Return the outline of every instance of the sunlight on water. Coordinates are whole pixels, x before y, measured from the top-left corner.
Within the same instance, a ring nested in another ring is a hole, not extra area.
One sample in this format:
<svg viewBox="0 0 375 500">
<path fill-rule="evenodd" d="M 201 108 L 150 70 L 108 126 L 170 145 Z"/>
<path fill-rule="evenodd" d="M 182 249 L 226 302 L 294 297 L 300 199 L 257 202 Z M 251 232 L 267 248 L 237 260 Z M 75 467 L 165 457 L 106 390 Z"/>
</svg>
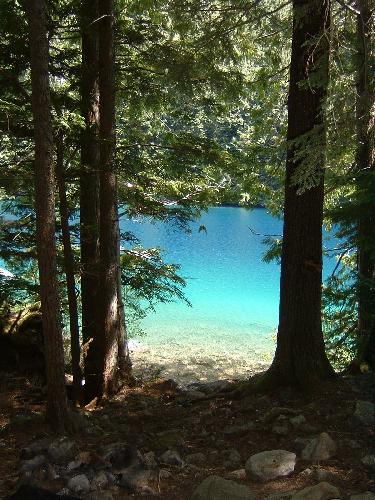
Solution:
<svg viewBox="0 0 375 500">
<path fill-rule="evenodd" d="M 275 345 L 274 341 L 278 318 L 279 284 L 279 266 L 275 263 L 265 264 L 261 259 L 267 247 L 261 242 L 266 235 L 282 235 L 282 222 L 272 217 L 263 209 L 249 210 L 231 207 L 216 207 L 203 214 L 200 220 L 191 224 L 191 233 L 189 234 L 162 223 L 153 224 L 148 221 L 122 221 L 121 229 L 133 231 L 145 247 L 162 247 L 165 251 L 165 261 L 181 265 L 181 275 L 187 279 L 186 296 L 192 304 L 191 308 L 181 302 L 159 305 L 154 313 L 150 313 L 142 325 L 148 336 L 136 339 L 134 354 L 135 365 L 139 368 L 143 363 L 152 363 L 156 369 L 165 367 L 163 374 L 184 382 L 188 380 L 200 380 L 246 376 L 264 368 L 271 360 Z M 335 261 L 325 261 L 325 275 L 331 270 Z M 207 233 L 198 231 L 201 224 L 206 227 Z"/>
</svg>

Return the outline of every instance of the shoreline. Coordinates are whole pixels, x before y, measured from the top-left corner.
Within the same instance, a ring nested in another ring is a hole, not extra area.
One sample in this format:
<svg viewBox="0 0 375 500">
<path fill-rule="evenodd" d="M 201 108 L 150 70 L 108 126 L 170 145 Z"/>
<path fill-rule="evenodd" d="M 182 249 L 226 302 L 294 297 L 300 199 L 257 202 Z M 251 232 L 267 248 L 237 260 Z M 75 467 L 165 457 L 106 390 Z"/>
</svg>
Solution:
<svg viewBox="0 0 375 500">
<path fill-rule="evenodd" d="M 172 346 L 157 348 L 132 339 L 129 343 L 129 350 L 135 376 L 142 381 L 149 381 L 157 378 L 172 379 L 183 388 L 195 383 L 208 383 L 220 380 L 245 379 L 268 368 L 272 360 L 272 356 L 267 359 L 261 359 L 262 355 L 254 357 L 249 357 L 243 352 L 234 351 L 231 353 L 210 349 L 210 354 L 204 349 L 198 349 L 193 345 L 187 345 L 179 349 Z"/>
</svg>

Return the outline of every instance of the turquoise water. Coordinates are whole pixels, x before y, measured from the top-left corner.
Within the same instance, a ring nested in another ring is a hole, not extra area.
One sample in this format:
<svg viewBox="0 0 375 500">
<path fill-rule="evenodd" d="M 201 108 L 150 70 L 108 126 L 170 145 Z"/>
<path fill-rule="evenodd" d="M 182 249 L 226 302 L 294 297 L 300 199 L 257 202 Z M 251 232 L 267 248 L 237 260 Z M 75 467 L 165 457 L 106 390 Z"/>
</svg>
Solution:
<svg viewBox="0 0 375 500">
<path fill-rule="evenodd" d="M 200 366 L 200 376 L 195 378 L 217 378 L 223 375 L 227 376 L 244 375 L 257 370 L 271 359 L 275 346 L 274 337 L 278 321 L 279 281 L 280 269 L 277 263 L 263 263 L 262 258 L 266 248 L 262 241 L 265 235 L 282 235 L 282 222 L 272 217 L 263 209 L 248 210 L 235 207 L 216 207 L 203 214 L 200 220 L 191 224 L 191 234 L 176 229 L 165 223 L 152 224 L 148 221 L 122 221 L 122 229 L 133 231 L 145 247 L 160 247 L 164 249 L 164 260 L 181 265 L 180 273 L 188 281 L 184 292 L 191 303 L 191 308 L 181 302 L 158 305 L 155 313 L 150 313 L 142 325 L 148 336 L 138 339 L 144 350 L 143 355 L 135 354 L 136 358 L 146 358 L 157 366 L 167 366 L 174 362 L 175 368 L 183 378 L 191 378 Z M 330 272 L 335 264 L 334 260 L 325 260 L 324 275 Z M 207 233 L 198 230 L 202 224 L 206 227 Z M 176 375 L 173 370 L 168 374 Z"/>
</svg>

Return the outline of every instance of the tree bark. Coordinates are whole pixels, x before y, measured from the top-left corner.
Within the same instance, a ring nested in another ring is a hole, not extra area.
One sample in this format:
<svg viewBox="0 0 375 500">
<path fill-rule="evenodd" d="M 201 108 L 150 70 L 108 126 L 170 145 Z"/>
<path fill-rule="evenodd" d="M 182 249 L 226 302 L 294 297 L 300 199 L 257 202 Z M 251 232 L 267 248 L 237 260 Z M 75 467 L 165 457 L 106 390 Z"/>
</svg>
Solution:
<svg viewBox="0 0 375 500">
<path fill-rule="evenodd" d="M 63 432 L 68 421 L 68 410 L 65 385 L 64 357 L 62 335 L 60 321 L 60 310 L 57 279 L 55 230 L 55 211 L 54 188 L 53 155 L 53 141 L 48 63 L 49 59 L 49 51 L 46 26 L 45 5 L 43 0 L 31 0 L 25 3 L 28 16 L 31 58 L 32 107 L 34 119 L 35 149 L 35 192 L 36 214 L 36 233 L 40 286 L 40 292 L 45 349 L 47 384 L 47 393 L 46 416 L 48 422 L 54 430 Z"/>
<path fill-rule="evenodd" d="M 293 386 L 305 390 L 314 389 L 321 381 L 333 376 L 333 371 L 326 357 L 321 324 L 322 248 L 322 231 L 324 188 L 324 171 L 326 136 L 324 109 L 329 73 L 329 44 L 330 0 L 293 0 L 293 32 L 288 105 L 288 147 L 286 165 L 283 241 L 281 267 L 279 323 L 276 352 L 272 365 L 261 382 L 265 387 L 284 385 Z M 301 180 L 308 178 L 307 187 Z"/>
<path fill-rule="evenodd" d="M 66 192 L 66 187 L 64 175 L 64 144 L 61 132 L 57 138 L 56 174 L 59 194 L 59 207 L 63 244 L 64 262 L 64 266 L 68 299 L 70 334 L 71 344 L 71 357 L 73 380 L 73 395 L 74 403 L 79 404 L 82 399 L 82 373 L 80 365 L 80 351 L 79 319 L 74 270 L 74 258 L 71 243 L 69 223 L 69 213 Z"/>
<path fill-rule="evenodd" d="M 375 82 L 374 74 L 375 68 L 375 53 L 373 35 L 373 30 L 375 25 L 372 13 L 375 7 L 375 0 L 358 0 L 357 7 L 360 12 L 357 16 L 357 80 L 356 84 L 357 96 L 356 108 L 357 142 L 356 160 L 357 172 L 357 184 L 359 196 L 364 197 L 368 191 L 368 176 L 375 171 Z M 374 283 L 375 257 L 374 240 L 375 242 L 374 226 L 375 222 L 374 207 L 364 202 L 358 223 L 358 329 L 359 333 L 357 358 L 360 362 L 371 359 L 368 349 L 370 334 L 375 316 L 375 299 L 373 289 Z"/>
<path fill-rule="evenodd" d="M 101 339 L 102 367 L 101 386 L 99 396 L 104 398 L 118 389 L 121 376 L 119 372 L 119 341 L 121 334 L 119 308 L 121 304 L 119 282 L 119 228 L 117 198 L 117 181 L 115 167 L 115 149 L 116 145 L 115 124 L 115 95 L 114 20 L 113 0 L 99 0 L 99 68 L 100 108 L 100 305 L 99 309 L 100 315 L 99 323 Z"/>
<path fill-rule="evenodd" d="M 81 280 L 82 326 L 82 338 L 85 349 L 84 363 L 85 383 L 85 400 L 92 400 L 98 393 L 101 368 L 100 353 L 99 347 L 96 341 L 98 334 L 98 301 L 97 296 L 99 285 L 99 136 L 99 67 L 98 0 L 82 0 L 81 22 L 82 50 L 81 101 L 81 112 L 86 124 L 81 139 L 80 207 Z"/>
</svg>

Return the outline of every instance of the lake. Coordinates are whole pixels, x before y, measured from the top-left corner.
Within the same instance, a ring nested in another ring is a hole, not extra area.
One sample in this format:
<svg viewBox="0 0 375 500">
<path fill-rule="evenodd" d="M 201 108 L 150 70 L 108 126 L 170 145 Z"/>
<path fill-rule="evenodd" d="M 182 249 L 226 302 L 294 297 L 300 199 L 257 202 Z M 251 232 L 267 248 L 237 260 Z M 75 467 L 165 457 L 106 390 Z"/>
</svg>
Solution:
<svg viewBox="0 0 375 500">
<path fill-rule="evenodd" d="M 146 220 L 122 220 L 121 225 L 122 230 L 130 230 L 138 237 L 144 247 L 159 247 L 164 249 L 164 261 L 181 265 L 180 274 L 187 280 L 186 295 L 193 307 L 181 302 L 157 305 L 155 313 L 150 313 L 141 324 L 148 335 L 131 340 L 133 362 L 138 374 L 146 373 L 150 365 L 157 371 L 161 370 L 163 376 L 171 377 L 183 384 L 189 381 L 248 376 L 269 366 L 275 347 L 275 337 L 278 319 L 279 285 L 280 267 L 275 263 L 263 263 L 262 258 L 266 248 L 262 241 L 265 235 L 282 235 L 282 221 L 275 219 L 263 209 L 249 210 L 237 207 L 213 207 L 198 220 L 190 225 L 191 233 L 178 230 L 166 223 L 152 223 Z M 323 272 L 326 277 L 332 270 L 336 263 L 334 259 L 325 259 Z M 201 225 L 205 226 L 207 232 L 198 230 Z"/>
</svg>

